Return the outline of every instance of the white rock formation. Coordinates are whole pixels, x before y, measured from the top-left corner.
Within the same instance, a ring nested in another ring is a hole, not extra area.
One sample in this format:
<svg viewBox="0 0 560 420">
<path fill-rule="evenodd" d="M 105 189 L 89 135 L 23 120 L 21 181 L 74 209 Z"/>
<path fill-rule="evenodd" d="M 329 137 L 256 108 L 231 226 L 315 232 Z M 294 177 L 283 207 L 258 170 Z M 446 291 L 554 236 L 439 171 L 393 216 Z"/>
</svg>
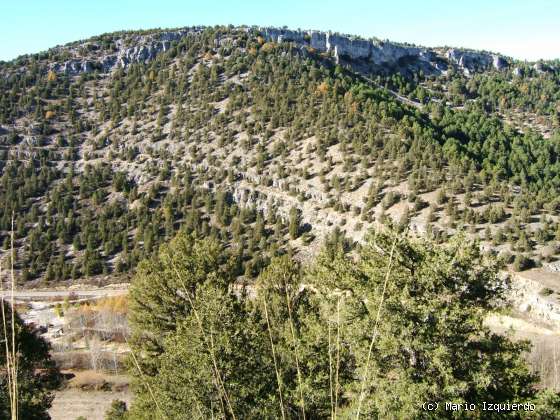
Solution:
<svg viewBox="0 0 560 420">
<path fill-rule="evenodd" d="M 258 31 L 268 41 L 279 43 L 291 42 L 302 48 L 311 48 L 317 51 L 331 53 L 337 63 L 342 61 L 346 64 L 355 65 L 365 70 L 382 70 L 386 68 L 405 70 L 408 65 L 413 69 L 421 69 L 426 72 L 439 74 L 447 70 L 450 64 L 467 74 L 490 69 L 502 70 L 509 65 L 508 61 L 500 55 L 454 48 L 449 49 L 442 53 L 440 50 L 400 44 L 388 41 L 369 40 L 358 37 L 329 32 L 293 30 L 278 28 L 245 28 L 246 31 Z M 179 40 L 188 35 L 201 33 L 203 26 L 170 31 L 155 32 L 143 35 L 135 34 L 125 36 L 115 41 L 116 52 L 99 57 L 94 61 L 90 58 L 73 59 L 51 65 L 52 70 L 72 75 L 94 71 L 109 72 L 120 67 L 125 68 L 134 63 L 145 63 L 151 61 L 160 53 L 168 50 L 173 42 Z M 91 49 L 98 50 L 99 46 L 89 42 Z M 221 45 L 218 40 L 217 45 Z"/>
</svg>

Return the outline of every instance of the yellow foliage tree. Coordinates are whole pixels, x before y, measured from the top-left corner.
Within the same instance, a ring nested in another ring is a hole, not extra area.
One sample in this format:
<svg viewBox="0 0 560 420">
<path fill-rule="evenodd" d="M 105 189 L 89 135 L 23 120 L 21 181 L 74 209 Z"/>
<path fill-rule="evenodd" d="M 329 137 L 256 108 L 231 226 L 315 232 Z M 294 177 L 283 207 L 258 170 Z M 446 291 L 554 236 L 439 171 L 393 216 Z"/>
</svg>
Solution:
<svg viewBox="0 0 560 420">
<path fill-rule="evenodd" d="M 325 94 L 328 92 L 329 88 L 328 84 L 325 82 L 321 82 L 317 87 L 317 92 L 320 94 Z"/>
<path fill-rule="evenodd" d="M 266 52 L 270 52 L 270 51 L 274 50 L 275 46 L 275 43 L 271 42 L 266 42 L 268 43 L 263 44 L 261 50 L 262 51 L 266 53 Z"/>
<path fill-rule="evenodd" d="M 116 314 L 126 314 L 128 310 L 128 298 L 124 295 L 120 295 L 122 296 L 117 296 L 104 298 L 97 301 L 93 309 L 98 312 L 104 310 L 106 310 Z"/>
</svg>

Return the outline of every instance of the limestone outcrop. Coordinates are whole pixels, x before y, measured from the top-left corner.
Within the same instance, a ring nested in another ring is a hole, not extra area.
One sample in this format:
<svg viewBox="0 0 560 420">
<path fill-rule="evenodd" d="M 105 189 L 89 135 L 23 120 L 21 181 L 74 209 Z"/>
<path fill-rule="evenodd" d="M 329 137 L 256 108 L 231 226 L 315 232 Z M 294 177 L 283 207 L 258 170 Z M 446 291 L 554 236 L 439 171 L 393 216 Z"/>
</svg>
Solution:
<svg viewBox="0 0 560 420">
<path fill-rule="evenodd" d="M 410 66 L 434 73 L 439 74 L 447 70 L 449 65 L 455 66 L 466 74 L 492 69 L 501 70 L 507 68 L 509 64 L 506 58 L 497 54 L 453 48 L 449 48 L 442 54 L 440 50 L 395 43 L 388 41 L 370 40 L 348 35 L 343 35 L 329 32 L 307 31 L 296 31 L 287 29 L 269 28 L 262 28 L 261 31 L 266 40 L 277 43 L 291 42 L 304 47 L 309 47 L 321 52 L 331 53 L 337 62 L 343 61 L 350 64 L 354 61 L 361 61 L 376 66 L 382 66 L 401 67 Z"/>
<path fill-rule="evenodd" d="M 508 295 L 513 307 L 520 312 L 525 313 L 527 317 L 541 322 L 543 321 L 557 328 L 560 328 L 560 306 L 557 300 L 552 296 L 542 295 L 543 283 L 527 276 L 522 274 L 514 274 L 510 283 Z"/>
<path fill-rule="evenodd" d="M 189 28 L 173 31 L 165 31 L 144 35 L 135 34 L 131 37 L 122 38 L 115 41 L 116 53 L 100 56 L 96 61 L 89 58 L 73 59 L 60 63 L 56 63 L 51 66 L 51 70 L 60 73 L 75 75 L 81 73 L 88 73 L 97 70 L 101 72 L 109 72 L 120 67 L 125 68 L 134 63 L 145 63 L 151 61 L 160 53 L 168 50 L 173 41 L 177 41 L 190 33 L 200 32 L 201 28 Z M 94 44 L 94 49 L 97 50 L 98 46 Z"/>
<path fill-rule="evenodd" d="M 502 70 L 510 66 L 507 58 L 496 54 L 455 48 L 435 49 L 373 39 L 369 39 L 329 32 L 294 30 L 278 28 L 240 28 L 246 31 L 257 31 L 269 42 L 282 43 L 290 42 L 307 53 L 309 49 L 331 54 L 336 62 L 352 66 L 359 71 L 374 72 L 420 70 L 430 74 L 442 74 L 451 66 L 468 75 L 477 72 L 491 69 Z M 110 53 L 102 55 L 74 58 L 51 65 L 50 69 L 62 73 L 73 75 L 92 72 L 96 70 L 105 73 L 110 72 L 118 68 L 125 68 L 134 63 L 145 63 L 151 61 L 160 53 L 169 50 L 173 42 L 189 35 L 200 33 L 204 27 L 193 27 L 169 31 L 162 31 L 145 34 L 129 34 L 116 40 Z M 101 48 L 94 42 L 88 42 L 90 49 L 97 52 Z M 220 39 L 215 44 L 221 45 Z"/>
</svg>

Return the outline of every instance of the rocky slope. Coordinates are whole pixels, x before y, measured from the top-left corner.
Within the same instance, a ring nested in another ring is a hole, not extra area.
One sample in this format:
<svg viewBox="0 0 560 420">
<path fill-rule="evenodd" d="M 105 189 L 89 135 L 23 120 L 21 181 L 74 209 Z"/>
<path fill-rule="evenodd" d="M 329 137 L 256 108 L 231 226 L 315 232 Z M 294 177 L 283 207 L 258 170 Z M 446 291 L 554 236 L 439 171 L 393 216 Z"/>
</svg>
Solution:
<svg viewBox="0 0 560 420">
<path fill-rule="evenodd" d="M 252 27 L 243 30 L 260 32 L 266 40 L 278 43 L 291 42 L 301 48 L 309 48 L 321 52 L 331 54 L 337 62 L 344 62 L 350 64 L 363 71 L 378 72 L 422 70 L 428 74 L 444 74 L 450 67 L 469 74 L 491 69 L 502 70 L 511 66 L 511 59 L 498 54 L 455 48 L 428 48 L 373 39 L 369 40 L 354 36 L 328 32 L 292 30 L 267 27 L 259 28 Z M 131 64 L 148 62 L 154 59 L 158 53 L 167 51 L 173 43 L 185 37 L 195 36 L 203 31 L 204 27 L 193 27 L 167 31 L 161 31 L 145 34 L 126 34 L 121 38 L 117 38 L 111 46 L 111 52 L 99 54 L 103 49 L 100 42 L 95 40 L 79 43 L 78 48 L 65 46 L 54 49 L 63 52 L 70 52 L 73 58 L 50 64 L 51 70 L 72 75 L 96 71 L 109 72 L 119 68 L 125 68 Z M 228 41 L 226 37 L 215 41 L 217 46 Z"/>
<path fill-rule="evenodd" d="M 356 66 L 355 60 L 359 62 L 371 71 L 387 71 L 394 69 L 406 71 L 415 70 L 422 70 L 429 74 L 441 74 L 446 72 L 450 67 L 454 67 L 468 74 L 493 68 L 499 70 L 506 68 L 509 64 L 506 58 L 497 54 L 453 48 L 445 48 L 437 49 L 398 44 L 390 41 L 368 40 L 358 37 L 327 32 L 311 31 L 296 31 L 273 28 L 261 28 L 267 40 L 275 42 L 293 42 L 300 47 L 309 47 L 321 52 L 331 53 L 337 62 L 347 62 Z"/>
<path fill-rule="evenodd" d="M 385 77 L 431 74 L 429 82 L 452 91 L 452 73 L 477 77 L 511 74 L 516 63 L 500 55 L 459 49 L 432 49 L 325 32 L 262 28 L 195 28 L 107 34 L 0 64 L 0 162 L 2 174 L 0 229 L 4 260 L 8 254 L 12 213 L 15 217 L 17 269 L 23 280 L 65 280 L 102 275 L 109 277 L 126 272 L 181 227 L 226 239 L 240 255 L 239 275 L 256 275 L 271 255 L 291 247 L 304 258 L 318 250 L 329 232 L 337 231 L 351 241 L 362 241 L 370 228 L 390 220 L 443 241 L 446 235 L 462 229 L 511 262 L 511 255 L 557 259 L 558 202 L 546 195 L 557 186 L 558 154 L 552 141 L 550 148 L 537 137 L 508 128 L 483 108 L 456 107 L 437 98 L 420 101 L 391 90 Z"/>
</svg>

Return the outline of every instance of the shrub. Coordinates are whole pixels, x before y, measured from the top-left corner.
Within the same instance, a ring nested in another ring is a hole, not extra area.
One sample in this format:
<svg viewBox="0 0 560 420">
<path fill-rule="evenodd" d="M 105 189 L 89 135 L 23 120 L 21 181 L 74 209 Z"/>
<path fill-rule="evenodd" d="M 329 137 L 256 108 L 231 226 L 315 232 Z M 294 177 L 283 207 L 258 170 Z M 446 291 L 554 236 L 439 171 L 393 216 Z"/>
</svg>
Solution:
<svg viewBox="0 0 560 420">
<path fill-rule="evenodd" d="M 112 401 L 112 402 L 110 407 L 105 414 L 105 420 L 124 420 L 126 417 L 128 411 L 127 406 L 125 402 L 121 400 L 116 399 Z"/>
<path fill-rule="evenodd" d="M 514 270 L 518 272 L 526 270 L 532 267 L 533 263 L 531 259 L 530 259 L 524 255 L 520 254 L 518 254 L 515 258 L 513 264 L 513 266 Z"/>
</svg>

